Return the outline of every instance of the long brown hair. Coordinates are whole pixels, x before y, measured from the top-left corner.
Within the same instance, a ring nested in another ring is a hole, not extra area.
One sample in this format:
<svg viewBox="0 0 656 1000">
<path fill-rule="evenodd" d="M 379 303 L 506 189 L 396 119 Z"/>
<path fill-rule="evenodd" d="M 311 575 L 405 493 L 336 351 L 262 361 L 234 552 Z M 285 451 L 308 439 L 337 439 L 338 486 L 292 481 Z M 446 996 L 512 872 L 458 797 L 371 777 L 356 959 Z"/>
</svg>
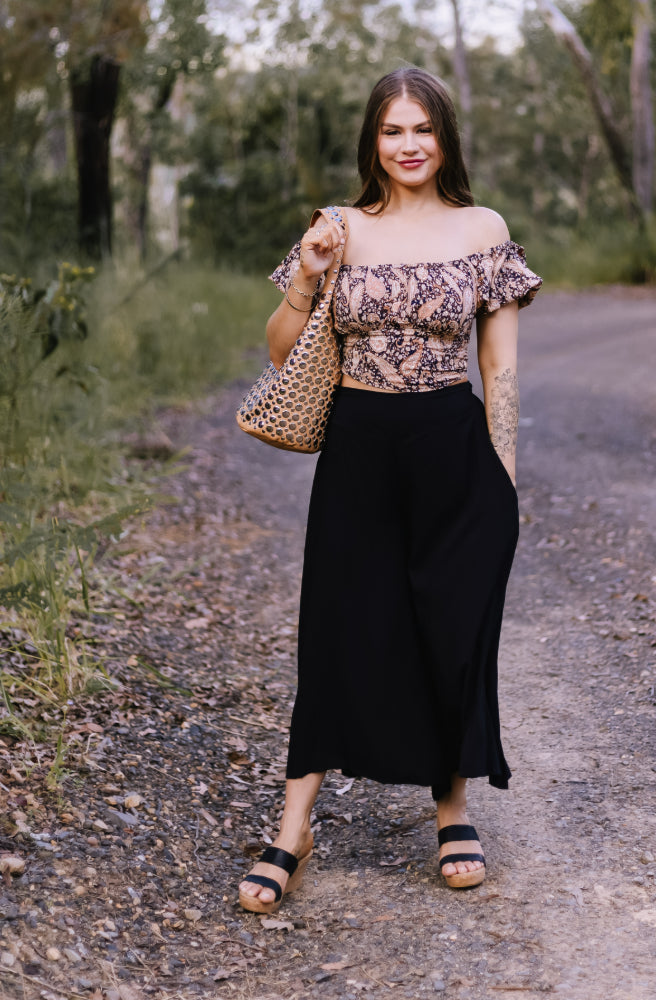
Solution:
<svg viewBox="0 0 656 1000">
<path fill-rule="evenodd" d="M 389 177 L 380 164 L 377 147 L 382 121 L 391 102 L 400 96 L 415 101 L 424 108 L 430 121 L 444 161 L 435 176 L 438 195 L 450 205 L 470 206 L 474 204 L 466 168 L 463 160 L 454 105 L 443 82 L 431 74 L 417 67 L 402 67 L 382 77 L 375 85 L 368 100 L 358 146 L 358 169 L 362 183 L 362 189 L 353 207 L 366 209 L 378 206 L 375 214 L 382 212 L 389 204 L 391 189 Z"/>
</svg>

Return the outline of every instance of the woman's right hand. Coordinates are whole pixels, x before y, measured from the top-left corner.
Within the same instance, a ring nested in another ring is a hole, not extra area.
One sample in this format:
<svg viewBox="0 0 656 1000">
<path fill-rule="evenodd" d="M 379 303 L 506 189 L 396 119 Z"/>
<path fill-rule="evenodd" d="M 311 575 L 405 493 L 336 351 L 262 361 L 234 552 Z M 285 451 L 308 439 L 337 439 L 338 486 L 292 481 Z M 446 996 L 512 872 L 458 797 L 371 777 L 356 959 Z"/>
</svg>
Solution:
<svg viewBox="0 0 656 1000">
<path fill-rule="evenodd" d="M 280 367 L 294 345 L 310 315 L 313 298 L 317 292 L 318 280 L 331 265 L 337 248 L 345 242 L 345 231 L 335 222 L 329 221 L 320 216 L 316 224 L 310 227 L 302 238 L 298 269 L 293 272 L 283 301 L 269 319 L 266 330 L 271 360 L 276 368 Z"/>
<path fill-rule="evenodd" d="M 309 228 L 300 241 L 301 245 L 298 276 L 309 281 L 316 280 L 327 270 L 331 263 L 335 252 L 339 246 L 344 244 L 345 240 L 344 230 L 335 222 L 326 222 L 321 216 L 316 225 Z"/>
</svg>

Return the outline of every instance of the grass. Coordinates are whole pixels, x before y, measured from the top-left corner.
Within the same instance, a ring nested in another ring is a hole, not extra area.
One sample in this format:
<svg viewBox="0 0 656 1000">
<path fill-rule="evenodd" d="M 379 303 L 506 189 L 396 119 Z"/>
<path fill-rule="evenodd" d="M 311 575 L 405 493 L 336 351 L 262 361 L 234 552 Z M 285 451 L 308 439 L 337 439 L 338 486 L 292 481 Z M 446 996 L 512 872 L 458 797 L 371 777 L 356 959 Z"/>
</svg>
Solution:
<svg viewBox="0 0 656 1000">
<path fill-rule="evenodd" d="M 12 739 L 47 738 L 64 724 L 67 706 L 112 683 L 86 637 L 102 567 L 94 568 L 97 554 L 120 535 L 125 521 L 146 511 L 159 487 L 155 475 L 127 453 L 128 430 L 151 427 L 158 407 L 198 397 L 236 375 L 259 368 L 264 342 L 264 323 L 279 297 L 265 279 L 171 261 L 152 278 L 117 266 L 93 276 L 64 264 L 41 295 L 28 282 L 10 281 L 0 302 L 0 633 L 0 734 Z M 61 773 L 61 737 L 53 750 L 53 775 Z"/>
</svg>

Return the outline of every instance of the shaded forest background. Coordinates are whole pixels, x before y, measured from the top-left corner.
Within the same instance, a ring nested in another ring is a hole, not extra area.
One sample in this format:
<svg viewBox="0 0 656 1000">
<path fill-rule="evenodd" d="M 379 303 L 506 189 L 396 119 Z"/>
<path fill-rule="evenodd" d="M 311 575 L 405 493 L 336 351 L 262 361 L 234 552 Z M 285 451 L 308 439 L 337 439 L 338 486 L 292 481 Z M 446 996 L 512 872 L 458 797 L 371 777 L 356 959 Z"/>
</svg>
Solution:
<svg viewBox="0 0 656 1000">
<path fill-rule="evenodd" d="M 50 771 L 59 775 L 66 752 L 66 712 L 116 684 L 96 644 L 97 625 L 115 615 L 115 594 L 137 593 L 137 583 L 115 578 L 104 554 L 166 490 L 164 477 L 184 457 L 157 425 L 160 407 L 185 405 L 236 373 L 254 374 L 263 361 L 264 323 L 280 298 L 265 276 L 298 237 L 316 206 L 353 199 L 358 189 L 354 150 L 369 89 L 382 74 L 409 61 L 445 78 L 458 104 L 465 153 L 477 202 L 499 210 L 545 282 L 574 288 L 597 282 L 655 282 L 653 9 L 650 0 L 511 0 L 403 0 L 286 0 L 0 0 L 0 741 L 56 737 Z M 510 8 L 520 13 L 515 45 L 505 46 L 469 27 L 486 15 L 491 26 Z"/>
<path fill-rule="evenodd" d="M 652 209 L 654 173 L 650 4 L 641 0 L 593 0 L 560 4 L 590 60 L 588 74 L 553 20 L 555 4 L 526 2 L 520 17 L 518 45 L 500 53 L 492 36 L 473 43 L 466 29 L 473 5 L 465 0 L 422 0 L 401 4 L 378 0 L 346 0 L 232 3 L 221 0 L 5 0 L 0 6 L 0 206 L 0 270 L 26 272 L 52 257 L 85 262 L 113 255 L 139 263 L 179 248 L 189 258 L 249 271 L 268 269 L 298 236 L 314 206 L 353 198 L 358 188 L 354 155 L 364 103 L 371 86 L 382 73 L 407 61 L 426 68 L 448 81 L 458 104 L 468 164 L 477 201 L 494 207 L 508 218 L 514 238 L 529 245 L 533 264 L 557 281 L 642 280 L 653 276 L 653 255 L 644 231 Z M 438 33 L 434 11 L 452 13 L 456 30 Z M 503 0 L 486 3 L 491 23 L 504 10 Z"/>
</svg>

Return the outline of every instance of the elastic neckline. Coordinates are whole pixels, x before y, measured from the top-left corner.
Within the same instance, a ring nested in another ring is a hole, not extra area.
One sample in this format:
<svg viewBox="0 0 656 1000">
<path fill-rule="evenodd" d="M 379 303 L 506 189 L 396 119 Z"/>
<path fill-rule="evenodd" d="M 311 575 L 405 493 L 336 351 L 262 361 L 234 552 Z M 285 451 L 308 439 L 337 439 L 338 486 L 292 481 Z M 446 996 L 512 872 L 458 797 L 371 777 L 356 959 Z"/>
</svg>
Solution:
<svg viewBox="0 0 656 1000">
<path fill-rule="evenodd" d="M 443 261 L 423 261 L 412 263 L 403 262 L 397 263 L 385 263 L 369 264 L 363 263 L 359 264 L 347 263 L 342 263 L 340 268 L 364 268 L 370 270 L 376 268 L 395 268 L 442 267 L 456 264 L 470 259 L 476 257 L 485 257 L 505 247 L 514 247 L 523 252 L 524 248 L 510 239 L 482 251 L 476 251 L 462 257 Z"/>
</svg>

